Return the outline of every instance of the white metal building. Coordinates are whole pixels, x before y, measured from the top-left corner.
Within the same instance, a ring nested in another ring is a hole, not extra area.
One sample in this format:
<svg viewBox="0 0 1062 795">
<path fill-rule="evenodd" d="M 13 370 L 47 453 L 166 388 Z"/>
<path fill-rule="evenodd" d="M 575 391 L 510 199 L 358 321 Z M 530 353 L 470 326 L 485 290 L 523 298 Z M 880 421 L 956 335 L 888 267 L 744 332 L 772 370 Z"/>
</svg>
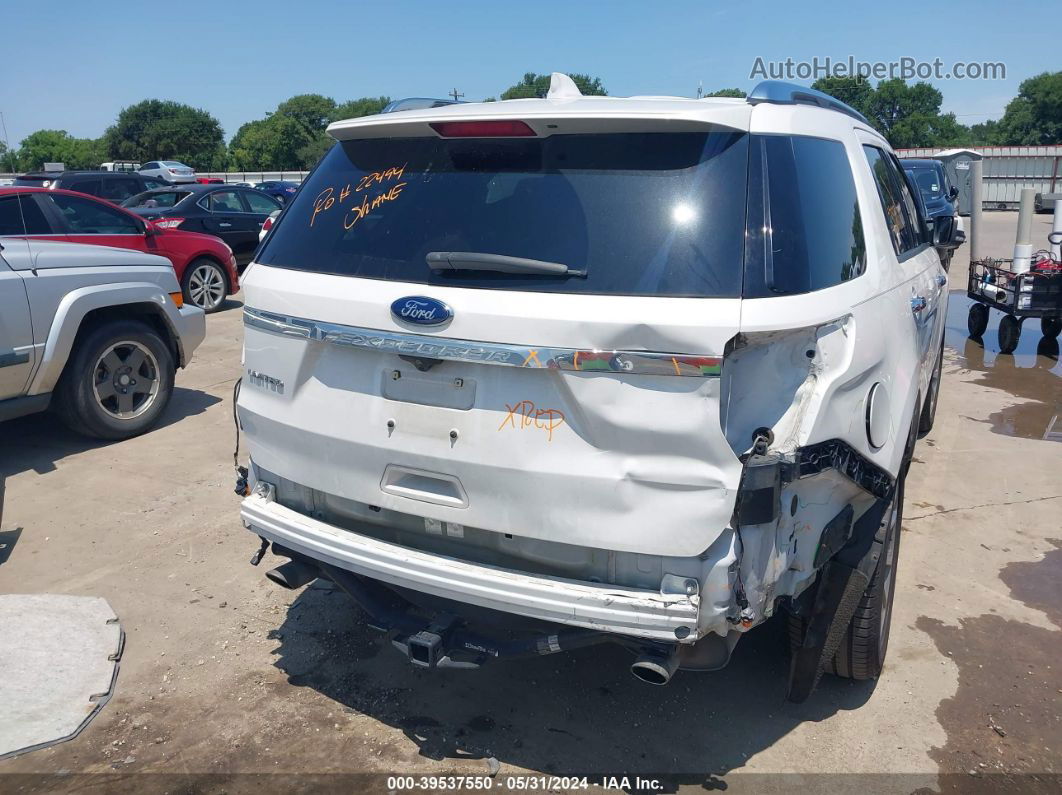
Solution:
<svg viewBox="0 0 1062 795">
<path fill-rule="evenodd" d="M 1045 146 L 983 147 L 966 147 L 970 150 L 983 155 L 983 208 L 988 209 L 1017 209 L 1022 188 L 1032 188 L 1038 193 L 1045 194 L 1062 192 L 1062 145 Z M 896 151 L 900 158 L 931 158 L 949 149 L 944 147 L 902 149 Z"/>
</svg>

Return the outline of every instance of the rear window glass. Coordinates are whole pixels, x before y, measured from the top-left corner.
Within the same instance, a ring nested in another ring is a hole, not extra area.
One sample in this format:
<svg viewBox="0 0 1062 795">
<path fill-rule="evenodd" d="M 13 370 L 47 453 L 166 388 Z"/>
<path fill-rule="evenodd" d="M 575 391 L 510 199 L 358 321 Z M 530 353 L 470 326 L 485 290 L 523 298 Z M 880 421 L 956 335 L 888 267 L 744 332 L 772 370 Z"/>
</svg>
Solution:
<svg viewBox="0 0 1062 795">
<path fill-rule="evenodd" d="M 161 191 L 159 192 L 144 192 L 130 198 L 124 202 L 121 206 L 134 208 L 138 207 L 149 208 L 158 207 L 165 208 L 172 207 L 189 195 L 190 191 Z"/>
<path fill-rule="evenodd" d="M 741 291 L 748 151 L 747 134 L 713 127 L 705 132 L 556 135 L 543 138 L 471 139 L 406 138 L 347 141 L 333 147 L 292 200 L 278 227 L 268 238 L 258 260 L 267 265 L 352 276 L 437 285 L 574 293 L 688 296 L 738 296 Z M 490 271 L 433 271 L 425 261 L 426 254 L 444 251 L 502 255 L 564 264 L 586 276 L 509 274 Z"/>
</svg>

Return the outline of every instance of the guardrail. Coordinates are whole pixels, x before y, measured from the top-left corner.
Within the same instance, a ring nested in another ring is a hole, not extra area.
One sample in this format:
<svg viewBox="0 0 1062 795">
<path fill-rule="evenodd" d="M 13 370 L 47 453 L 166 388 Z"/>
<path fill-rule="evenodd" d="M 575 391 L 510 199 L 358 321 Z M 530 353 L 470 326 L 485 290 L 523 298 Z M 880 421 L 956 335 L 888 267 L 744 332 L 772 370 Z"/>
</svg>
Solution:
<svg viewBox="0 0 1062 795">
<path fill-rule="evenodd" d="M 246 182 L 254 184 L 260 182 L 278 180 L 300 182 L 308 175 L 308 171 L 261 171 L 257 172 L 197 172 L 196 177 L 221 178 L 227 183 L 237 183 Z M 12 180 L 17 177 L 17 173 L 0 173 L 0 180 Z"/>
</svg>

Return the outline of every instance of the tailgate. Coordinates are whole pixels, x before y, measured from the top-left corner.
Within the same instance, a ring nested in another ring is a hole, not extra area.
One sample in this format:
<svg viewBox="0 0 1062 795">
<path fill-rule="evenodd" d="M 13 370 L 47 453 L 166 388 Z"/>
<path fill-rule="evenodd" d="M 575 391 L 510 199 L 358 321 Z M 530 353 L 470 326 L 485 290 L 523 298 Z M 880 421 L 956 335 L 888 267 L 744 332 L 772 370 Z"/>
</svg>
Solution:
<svg viewBox="0 0 1062 795">
<path fill-rule="evenodd" d="M 730 520 L 741 467 L 720 429 L 717 358 L 739 323 L 737 299 L 669 299 L 650 302 L 619 296 L 538 296 L 522 293 L 432 288 L 432 295 L 453 307 L 454 319 L 444 332 L 409 331 L 389 315 L 392 301 L 419 292 L 416 286 L 255 266 L 245 280 L 245 375 L 239 409 L 253 459 L 261 466 L 302 485 L 367 504 L 497 532 L 598 548 L 671 556 L 692 556 L 706 549 Z M 586 355 L 593 351 L 648 351 L 675 355 L 657 357 Z M 444 356 L 423 372 L 412 361 Z"/>
</svg>

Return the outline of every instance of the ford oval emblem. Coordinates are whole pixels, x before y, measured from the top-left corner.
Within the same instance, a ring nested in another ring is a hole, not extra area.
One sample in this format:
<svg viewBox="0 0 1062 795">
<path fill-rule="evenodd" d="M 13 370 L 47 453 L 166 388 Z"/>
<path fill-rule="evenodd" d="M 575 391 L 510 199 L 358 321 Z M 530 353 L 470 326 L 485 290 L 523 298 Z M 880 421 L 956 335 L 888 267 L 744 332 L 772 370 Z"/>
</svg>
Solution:
<svg viewBox="0 0 1062 795">
<path fill-rule="evenodd" d="M 391 305 L 391 313 L 398 321 L 419 325 L 439 325 L 453 318 L 453 312 L 447 304 L 432 298 L 421 296 L 407 296 L 395 300 Z"/>
</svg>

